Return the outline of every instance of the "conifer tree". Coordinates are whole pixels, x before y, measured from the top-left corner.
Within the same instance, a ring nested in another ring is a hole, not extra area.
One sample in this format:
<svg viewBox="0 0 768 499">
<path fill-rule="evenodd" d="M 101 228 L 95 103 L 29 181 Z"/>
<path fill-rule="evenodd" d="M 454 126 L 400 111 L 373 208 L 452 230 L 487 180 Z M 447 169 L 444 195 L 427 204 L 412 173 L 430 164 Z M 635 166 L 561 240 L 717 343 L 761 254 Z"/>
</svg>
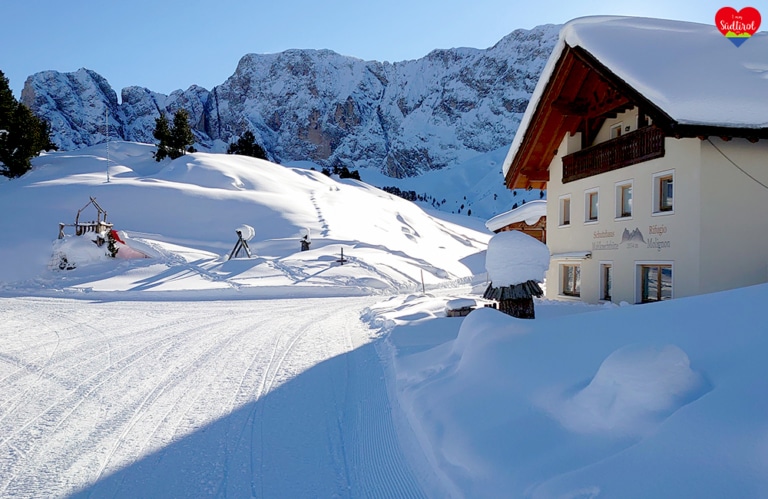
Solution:
<svg viewBox="0 0 768 499">
<path fill-rule="evenodd" d="M 10 122 L 10 118 L 17 104 L 10 88 L 8 80 L 0 70 L 0 129 L 7 130 Z"/>
<path fill-rule="evenodd" d="M 227 150 L 227 154 L 233 154 L 244 155 L 267 160 L 266 152 L 262 146 L 257 143 L 254 135 L 249 129 L 235 142 L 229 145 Z"/>
<path fill-rule="evenodd" d="M 156 161 L 160 161 L 166 157 L 173 159 L 180 157 L 187 152 L 196 152 L 192 146 L 194 143 L 194 137 L 189 122 L 189 117 L 188 112 L 184 109 L 178 109 L 174 115 L 172 128 L 170 127 L 167 118 L 162 114 L 156 120 L 156 125 L 153 135 L 159 142 L 158 149 L 155 153 L 155 157 Z"/>
<path fill-rule="evenodd" d="M 173 124 L 171 131 L 171 145 L 178 153 L 178 157 L 185 154 L 186 151 L 193 152 L 195 151 L 191 146 L 195 143 L 195 139 L 189 123 L 189 113 L 184 109 L 178 109 L 174 115 Z"/>
<path fill-rule="evenodd" d="M 50 127 L 48 123 L 34 115 L 29 108 L 14 98 L 7 79 L 0 70 L 0 174 L 12 178 L 20 177 L 31 169 L 31 159 L 39 155 L 41 151 L 58 149 L 50 140 Z"/>
<path fill-rule="evenodd" d="M 170 138 L 170 130 L 168 121 L 165 115 L 162 112 L 159 117 L 155 119 L 156 125 L 152 135 L 159 141 L 158 149 L 154 154 L 156 161 L 160 161 L 164 159 L 168 156 L 168 145 Z"/>
</svg>

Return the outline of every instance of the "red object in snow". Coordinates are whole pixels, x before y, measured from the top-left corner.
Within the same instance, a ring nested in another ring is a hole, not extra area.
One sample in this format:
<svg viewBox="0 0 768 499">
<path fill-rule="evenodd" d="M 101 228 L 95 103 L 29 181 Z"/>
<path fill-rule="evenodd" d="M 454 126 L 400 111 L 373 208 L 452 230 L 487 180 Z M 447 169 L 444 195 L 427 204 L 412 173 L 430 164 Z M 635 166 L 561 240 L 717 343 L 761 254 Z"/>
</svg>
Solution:
<svg viewBox="0 0 768 499">
<path fill-rule="evenodd" d="M 125 244 L 125 243 L 119 236 L 117 231 L 113 229 L 110 232 L 112 237 L 117 241 L 123 244 Z"/>
</svg>

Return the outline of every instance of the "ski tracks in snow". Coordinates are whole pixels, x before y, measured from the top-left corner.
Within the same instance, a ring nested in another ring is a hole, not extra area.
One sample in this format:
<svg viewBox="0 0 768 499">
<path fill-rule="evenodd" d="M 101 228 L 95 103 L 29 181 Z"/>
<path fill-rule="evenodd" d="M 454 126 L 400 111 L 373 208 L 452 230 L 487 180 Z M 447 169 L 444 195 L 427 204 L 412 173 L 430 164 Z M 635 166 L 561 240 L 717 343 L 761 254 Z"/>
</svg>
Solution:
<svg viewBox="0 0 768 499">
<path fill-rule="evenodd" d="M 400 447 L 381 366 L 370 331 L 360 320 L 360 312 L 377 299 L 372 297 L 295 300 L 261 300 L 214 302 L 91 302 L 79 300 L 19 298 L 6 300 L 0 315 L 0 481 L 0 496 L 62 496 L 67 495 L 132 497 L 152 495 L 243 497 L 422 497 L 422 490 Z"/>
</svg>

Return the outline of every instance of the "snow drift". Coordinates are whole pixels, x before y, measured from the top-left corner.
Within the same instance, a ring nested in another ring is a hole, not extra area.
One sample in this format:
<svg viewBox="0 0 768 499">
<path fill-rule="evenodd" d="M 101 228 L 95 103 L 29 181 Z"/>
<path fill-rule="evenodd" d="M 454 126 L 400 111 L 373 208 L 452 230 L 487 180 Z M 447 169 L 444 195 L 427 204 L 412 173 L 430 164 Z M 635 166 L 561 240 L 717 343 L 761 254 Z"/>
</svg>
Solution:
<svg viewBox="0 0 768 499">
<path fill-rule="evenodd" d="M 440 476 L 468 497 L 620 497 L 624 498 L 733 497 L 763 497 L 768 487 L 764 384 L 768 371 L 763 356 L 768 344 L 760 305 L 768 298 L 768 285 L 639 306 L 591 306 L 537 299 L 537 320 L 519 320 L 488 308 L 477 309 L 462 321 L 436 313 L 430 322 L 422 319 L 437 308 L 434 302 L 394 299 L 371 308 L 369 321 L 387 325 L 390 333 L 383 350 L 393 363 L 393 387 L 407 420 Z"/>
</svg>

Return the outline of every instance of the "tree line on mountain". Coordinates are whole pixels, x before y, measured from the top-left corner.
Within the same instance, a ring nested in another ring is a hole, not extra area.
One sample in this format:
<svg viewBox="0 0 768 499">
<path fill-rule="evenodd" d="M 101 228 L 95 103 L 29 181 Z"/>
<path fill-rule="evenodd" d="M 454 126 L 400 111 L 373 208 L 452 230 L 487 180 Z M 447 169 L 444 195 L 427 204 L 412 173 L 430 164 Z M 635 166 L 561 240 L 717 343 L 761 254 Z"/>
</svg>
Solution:
<svg viewBox="0 0 768 499">
<path fill-rule="evenodd" d="M 351 170 L 346 166 L 335 165 L 331 168 L 325 167 L 320 171 L 327 176 L 336 175 L 341 179 L 348 178 L 357 180 L 361 180 L 358 170 Z"/>
<path fill-rule="evenodd" d="M 31 159 L 38 156 L 41 152 L 58 149 L 50 139 L 51 132 L 49 123 L 39 118 L 25 105 L 15 99 L 9 85 L 9 81 L 0 70 L 0 174 L 9 178 L 16 178 L 21 176 L 31 169 Z"/>
<path fill-rule="evenodd" d="M 446 204 L 447 201 L 444 197 L 441 201 L 426 193 L 418 193 L 412 190 L 404 190 L 394 186 L 385 186 L 380 189 L 409 201 L 428 203 L 433 207 L 437 209 Z M 460 214 L 465 209 L 465 205 L 462 203 L 457 212 Z M 472 212 L 470 208 L 466 214 L 471 217 Z M 466 200 L 466 196 L 464 196 L 464 200 Z"/>
<path fill-rule="evenodd" d="M 403 190 L 395 186 L 383 186 L 381 189 L 389 193 L 413 202 L 417 201 L 429 203 L 436 208 L 447 203 L 446 198 L 439 201 L 431 195 L 424 193 L 422 194 L 412 190 Z M 461 210 L 465 207 L 462 205 Z"/>
<path fill-rule="evenodd" d="M 385 186 L 381 188 L 384 191 L 402 198 L 411 201 L 420 201 L 424 200 L 426 195 L 418 194 L 412 190 L 401 190 L 400 188 L 393 186 Z"/>
</svg>

